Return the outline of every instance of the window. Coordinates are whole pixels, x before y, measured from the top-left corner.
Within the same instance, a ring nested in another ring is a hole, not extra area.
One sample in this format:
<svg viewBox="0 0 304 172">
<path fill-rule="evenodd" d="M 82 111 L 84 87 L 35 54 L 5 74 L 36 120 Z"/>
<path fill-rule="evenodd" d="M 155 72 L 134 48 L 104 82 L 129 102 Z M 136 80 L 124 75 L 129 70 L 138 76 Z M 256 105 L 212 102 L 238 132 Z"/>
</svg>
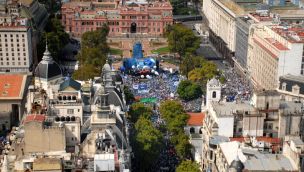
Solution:
<svg viewBox="0 0 304 172">
<path fill-rule="evenodd" d="M 75 126 L 72 126 L 71 129 L 72 132 L 75 132 Z"/>
<path fill-rule="evenodd" d="M 216 98 L 216 91 L 213 91 L 212 94 L 212 98 Z"/>
<path fill-rule="evenodd" d="M 286 85 L 288 85 L 284 82 L 282 85 L 282 90 L 285 91 L 286 91 Z"/>
<path fill-rule="evenodd" d="M 295 94 L 299 94 L 299 89 L 301 88 L 297 85 L 294 85 L 292 88 L 292 92 Z"/>
<path fill-rule="evenodd" d="M 190 133 L 192 134 L 195 133 L 195 130 L 192 126 L 190 129 Z"/>
<path fill-rule="evenodd" d="M 74 109 L 67 109 L 67 114 L 74 114 Z"/>
</svg>

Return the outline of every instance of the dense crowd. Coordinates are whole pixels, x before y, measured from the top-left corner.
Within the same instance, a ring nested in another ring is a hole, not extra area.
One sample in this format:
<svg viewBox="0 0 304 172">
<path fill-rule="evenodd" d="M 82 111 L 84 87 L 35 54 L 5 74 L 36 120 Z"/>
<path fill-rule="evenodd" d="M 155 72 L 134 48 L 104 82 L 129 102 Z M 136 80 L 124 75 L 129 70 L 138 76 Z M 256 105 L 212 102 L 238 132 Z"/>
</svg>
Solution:
<svg viewBox="0 0 304 172">
<path fill-rule="evenodd" d="M 123 78 L 125 86 L 126 85 L 130 88 L 132 92 L 135 97 L 146 98 L 157 98 L 157 103 L 164 100 L 171 99 L 179 100 L 176 93 L 179 81 L 181 80 L 179 73 L 161 72 L 160 75 L 152 77 L 153 78 L 147 79 L 142 79 L 138 76 L 126 75 Z M 202 99 L 201 98 L 190 101 L 181 101 L 186 111 L 200 112 L 198 111 L 200 111 Z M 138 85 L 139 84 L 145 84 L 147 87 L 147 91 L 141 91 L 138 89 L 133 89 L 134 85 Z"/>
<path fill-rule="evenodd" d="M 237 99 L 241 101 L 248 101 L 250 98 L 252 92 L 248 80 L 246 83 L 246 79 L 243 79 L 239 77 L 239 76 L 233 68 L 229 68 L 223 72 L 225 73 L 224 74 L 226 81 L 222 88 L 222 95 L 226 96 L 226 100 L 229 101 L 233 101 Z"/>
</svg>

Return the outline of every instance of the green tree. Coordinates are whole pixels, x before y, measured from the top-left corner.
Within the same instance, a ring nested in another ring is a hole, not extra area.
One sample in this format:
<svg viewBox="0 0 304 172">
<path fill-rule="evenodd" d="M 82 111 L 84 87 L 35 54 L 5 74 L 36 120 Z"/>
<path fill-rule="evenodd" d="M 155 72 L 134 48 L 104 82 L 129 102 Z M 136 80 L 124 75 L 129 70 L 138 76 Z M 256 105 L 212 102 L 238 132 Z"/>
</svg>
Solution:
<svg viewBox="0 0 304 172">
<path fill-rule="evenodd" d="M 197 165 L 197 163 L 190 160 L 185 160 L 181 162 L 176 169 L 176 172 L 200 172 L 200 168 L 198 163 Z"/>
<path fill-rule="evenodd" d="M 163 118 L 166 122 L 167 126 L 167 128 L 171 133 L 175 133 L 175 134 L 181 131 L 183 131 L 183 128 L 186 124 L 188 119 L 188 115 L 185 112 L 182 105 L 177 101 L 172 100 L 168 100 L 163 102 L 162 102 L 160 106 L 160 113 Z"/>
<path fill-rule="evenodd" d="M 177 52 L 180 58 L 180 64 L 183 60 L 183 58 L 187 52 L 192 54 L 193 53 L 199 48 L 200 40 L 199 38 L 195 36 L 191 29 L 189 29 L 186 27 L 180 24 L 175 24 L 175 25 L 168 27 L 168 33 L 166 34 L 168 39 L 169 48 L 171 52 Z"/>
<path fill-rule="evenodd" d="M 134 149 L 135 155 L 140 162 L 138 164 L 141 172 L 142 171 L 149 171 L 149 168 L 152 166 L 159 156 L 162 145 L 162 141 L 163 137 L 161 132 L 154 127 L 153 126 L 151 121 L 150 120 L 143 117 L 140 117 L 136 123 L 135 126 L 136 131 L 135 138 L 135 145 Z"/>
<path fill-rule="evenodd" d="M 140 103 L 135 103 L 131 105 L 129 113 L 128 112 L 131 121 L 135 123 L 140 117 L 142 117 L 149 120 L 152 114 L 153 114 L 152 109 L 151 107 L 144 105 L 146 104 Z"/>
<path fill-rule="evenodd" d="M 87 80 L 89 78 L 93 78 L 100 72 L 94 65 L 90 64 L 83 64 L 85 65 L 81 65 L 78 70 L 74 71 L 73 76 L 74 79 L 81 80 Z"/>
<path fill-rule="evenodd" d="M 133 94 L 130 90 L 128 86 L 124 85 L 124 92 L 126 100 L 127 105 L 128 104 L 131 104 L 135 99 L 134 95 Z"/>
<path fill-rule="evenodd" d="M 105 64 L 109 50 L 109 47 L 107 43 L 107 36 L 109 32 L 109 29 L 107 25 L 102 25 L 104 26 L 100 29 L 95 31 L 90 31 L 86 32 L 82 35 L 81 44 L 81 50 L 77 57 L 80 63 L 80 66 L 76 74 L 73 74 L 73 78 L 78 79 L 86 80 L 91 79 L 95 76 L 101 73 L 102 66 Z M 92 69 L 88 69 L 91 71 L 95 71 L 95 75 L 86 75 L 87 71 L 87 66 L 94 68 Z M 79 76 L 83 76 L 82 78 L 78 78 Z M 80 73 L 85 75 L 79 75 L 79 73 Z"/>
<path fill-rule="evenodd" d="M 180 159 L 185 159 L 190 157 L 191 155 L 191 150 L 192 146 L 189 141 L 189 137 L 185 134 L 184 133 L 180 133 L 176 136 L 178 137 L 176 141 L 175 146 L 176 152 Z"/>
<path fill-rule="evenodd" d="M 177 93 L 179 94 L 179 97 L 183 99 L 188 101 L 189 100 L 195 99 L 201 96 L 202 95 L 202 91 L 200 86 L 199 85 L 188 80 L 185 80 L 180 82 L 177 89 Z"/>
<path fill-rule="evenodd" d="M 207 81 L 212 78 L 220 75 L 220 72 L 218 70 L 216 65 L 212 62 L 207 61 L 203 61 L 200 68 L 196 68 L 189 72 L 188 77 L 189 75 L 188 79 L 199 84 L 200 85 L 204 88 L 205 88 Z"/>
<path fill-rule="evenodd" d="M 185 57 L 183 61 L 184 62 L 180 64 L 180 72 L 184 75 L 188 77 L 188 73 L 192 70 L 196 68 L 200 68 L 205 61 L 206 63 L 206 61 L 203 57 L 199 56 L 194 56 L 194 55 L 190 53 L 186 53 Z"/>
<path fill-rule="evenodd" d="M 45 31 L 42 34 L 42 38 L 40 42 L 37 46 L 37 50 L 38 58 L 41 59 L 45 50 L 46 40 L 47 38 L 48 44 L 48 48 L 51 53 L 54 60 L 56 61 L 60 60 L 60 58 L 62 54 L 62 49 L 69 41 L 69 35 L 64 31 L 64 27 L 61 24 L 60 20 L 56 18 L 50 18 L 47 23 Z"/>
</svg>

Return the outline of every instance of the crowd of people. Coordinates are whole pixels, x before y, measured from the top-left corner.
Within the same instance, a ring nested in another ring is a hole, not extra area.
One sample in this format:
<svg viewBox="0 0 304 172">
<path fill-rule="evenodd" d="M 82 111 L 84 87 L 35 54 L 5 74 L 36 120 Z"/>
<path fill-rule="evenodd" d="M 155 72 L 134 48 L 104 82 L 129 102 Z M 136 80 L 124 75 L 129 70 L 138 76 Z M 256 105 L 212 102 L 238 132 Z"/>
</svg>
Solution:
<svg viewBox="0 0 304 172">
<path fill-rule="evenodd" d="M 228 68 L 228 69 L 224 71 L 224 74 L 226 81 L 222 88 L 222 95 L 226 96 L 226 100 L 229 101 L 234 101 L 238 99 L 238 100 L 243 101 L 249 101 L 252 92 L 248 80 L 246 83 L 246 79 L 242 79 L 236 72 L 234 69 L 235 68 Z"/>
<path fill-rule="evenodd" d="M 180 76 L 177 72 L 173 73 L 171 73 L 166 71 L 162 72 L 157 76 L 153 76 L 152 78 L 148 79 L 142 79 L 138 76 L 126 75 L 123 78 L 125 86 L 126 85 L 130 88 L 134 96 L 138 98 L 156 98 L 158 103 L 162 102 L 161 101 L 170 99 L 175 100 L 180 100 L 183 105 L 185 109 L 185 111 L 194 112 L 200 112 L 201 108 L 202 99 L 200 98 L 190 101 L 184 101 L 179 99 L 177 93 L 176 94 L 179 81 L 181 80 Z M 138 85 L 141 84 L 145 84 L 147 87 L 147 91 L 143 91 L 138 88 L 134 89 L 134 85 Z"/>
<path fill-rule="evenodd" d="M 148 79 L 142 79 L 136 76 L 126 75 L 123 78 L 125 86 L 126 85 L 130 88 L 132 92 L 135 97 L 146 98 L 157 98 L 158 102 L 172 98 L 176 97 L 175 96 L 179 80 L 179 75 L 176 73 L 164 72 L 157 76 L 153 76 L 152 78 Z M 145 84 L 147 87 L 147 91 L 143 91 L 139 89 L 131 89 L 135 87 L 133 86 L 139 84 Z"/>
</svg>

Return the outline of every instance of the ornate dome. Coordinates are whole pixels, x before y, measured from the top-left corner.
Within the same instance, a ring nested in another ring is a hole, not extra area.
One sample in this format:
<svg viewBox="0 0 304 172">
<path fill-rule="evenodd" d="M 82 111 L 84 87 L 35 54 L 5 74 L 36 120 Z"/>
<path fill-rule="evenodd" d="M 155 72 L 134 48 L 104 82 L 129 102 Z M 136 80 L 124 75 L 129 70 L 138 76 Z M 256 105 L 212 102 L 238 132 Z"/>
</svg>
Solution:
<svg viewBox="0 0 304 172">
<path fill-rule="evenodd" d="M 235 169 L 236 172 L 242 172 L 244 168 L 244 165 L 240 160 L 238 156 L 238 154 L 236 158 L 236 159 L 232 161 L 232 162 L 229 168 Z"/>
<path fill-rule="evenodd" d="M 35 70 L 35 76 L 44 79 L 49 80 L 56 77 L 62 77 L 62 71 L 59 65 L 55 62 L 51 56 L 51 54 L 48 50 L 47 46 L 46 44 L 46 49 L 43 55 L 43 57 L 39 64 L 37 66 Z"/>
</svg>

